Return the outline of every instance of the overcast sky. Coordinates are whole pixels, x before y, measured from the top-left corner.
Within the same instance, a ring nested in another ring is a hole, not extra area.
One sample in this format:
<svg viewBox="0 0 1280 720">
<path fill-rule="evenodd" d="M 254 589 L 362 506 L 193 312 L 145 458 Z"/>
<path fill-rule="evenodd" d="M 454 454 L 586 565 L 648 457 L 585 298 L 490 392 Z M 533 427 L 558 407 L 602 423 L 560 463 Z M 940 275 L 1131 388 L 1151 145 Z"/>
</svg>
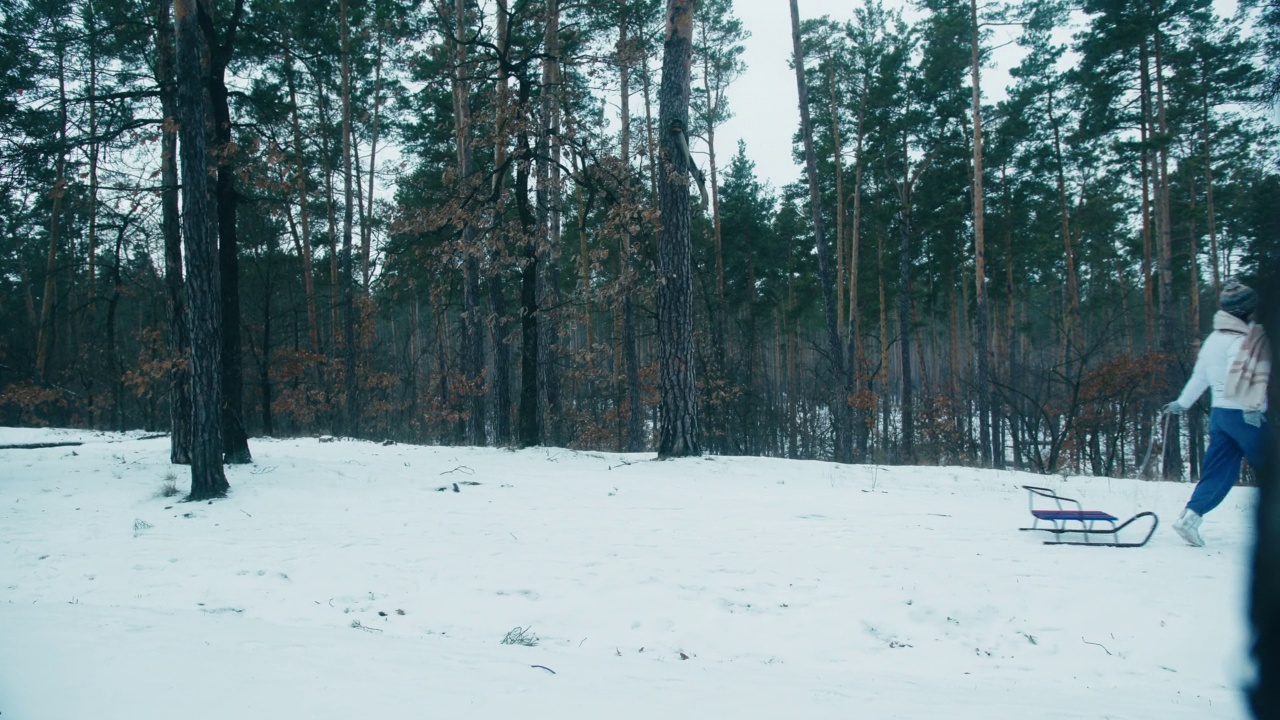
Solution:
<svg viewBox="0 0 1280 720">
<path fill-rule="evenodd" d="M 727 92 L 733 117 L 717 131 L 717 164 L 727 167 L 740 139 L 746 142 L 748 158 L 757 164 L 757 176 L 777 189 L 801 177 L 802 166 L 793 162 L 791 138 L 800 123 L 794 73 L 789 64 L 792 52 L 790 13 L 788 0 L 736 0 L 734 12 L 751 36 L 744 44 L 747 71 Z M 982 68 L 983 103 L 999 102 L 1007 97 L 1006 87 L 1012 81 L 1008 71 L 1019 62 L 1023 53 L 1015 43 L 1017 31 L 1011 28 L 993 28 L 987 46 L 997 48 L 992 54 L 993 66 Z M 862 0 L 798 0 L 801 21 L 828 15 L 839 23 L 852 19 L 854 7 L 862 5 Z M 1237 0 L 1214 0 L 1214 7 L 1219 16 L 1231 16 L 1236 10 Z M 907 0 L 884 0 L 885 7 L 909 8 Z M 1064 28 L 1062 42 L 1068 42 L 1073 29 Z M 1280 121 L 1280 104 L 1271 109 L 1272 116 Z M 908 8 L 906 15 L 909 20 L 918 14 Z"/>
<path fill-rule="evenodd" d="M 758 177 L 778 188 L 799 178 L 803 166 L 793 163 L 791 139 L 799 124 L 799 114 L 794 72 L 789 65 L 792 49 L 789 3 L 785 0 L 737 0 L 734 11 L 752 36 L 744 43 L 747 71 L 728 91 L 730 108 L 734 116 L 717 131 L 717 164 L 726 167 L 740 139 L 746 142 L 748 158 L 756 163 Z M 799 0 L 801 21 L 826 15 L 839 22 L 852 19 L 854 7 L 861 4 L 858 0 Z M 984 103 L 1005 96 L 1003 89 L 1008 80 L 1007 70 L 984 69 L 983 83 Z M 886 0 L 885 7 L 906 7 L 906 2 Z"/>
</svg>

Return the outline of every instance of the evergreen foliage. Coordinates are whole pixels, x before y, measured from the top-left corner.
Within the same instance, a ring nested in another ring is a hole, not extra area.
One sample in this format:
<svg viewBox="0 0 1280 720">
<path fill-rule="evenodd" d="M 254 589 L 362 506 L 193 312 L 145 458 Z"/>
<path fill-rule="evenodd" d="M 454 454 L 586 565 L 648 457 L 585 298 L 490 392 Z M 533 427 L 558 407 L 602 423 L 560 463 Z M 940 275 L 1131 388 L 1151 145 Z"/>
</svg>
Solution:
<svg viewBox="0 0 1280 720">
<path fill-rule="evenodd" d="M 696 416 L 684 450 L 862 461 L 992 464 L 1045 472 L 1132 473 L 1151 436 L 1154 412 L 1185 378 L 1226 277 L 1256 278 L 1280 245 L 1280 156 L 1275 119 L 1278 18 L 1275 2 L 1243 2 L 1238 16 L 1219 17 L 1209 1 L 1027 0 L 1000 8 L 927 0 L 907 15 L 879 0 L 861 0 L 842 17 L 800 18 L 814 170 L 775 188 L 759 178 L 749 148 L 716 138 L 729 118 L 750 111 L 745 29 L 730 0 L 693 2 L 687 137 L 696 173 L 677 158 L 676 190 L 661 185 L 670 133 L 659 124 L 666 2 L 411 2 L 404 0 L 191 0 L 210 50 L 199 81 L 227 116 L 208 120 L 209 208 L 219 258 L 222 386 L 229 391 L 220 425 L 248 436 L 332 433 L 404 441 L 659 451 L 662 422 L 663 263 L 664 189 L 689 202 L 689 379 Z M 175 430 L 174 461 L 190 461 L 191 377 L 194 327 L 191 273 L 204 272 L 189 223 L 178 231 L 177 147 L 181 113 L 173 67 L 175 33 L 168 0 L 0 0 L 0 423 Z M 1205 423 L 1194 410 L 1163 444 L 1166 475 L 1197 474 Z M 1007 92 L 972 87 L 970 38 L 978 38 L 983 84 L 997 55 L 995 27 L 1020 50 Z M 974 203 L 974 117 L 982 118 L 982 203 Z M 977 292 L 975 206 L 982 208 L 984 307 Z M 805 161 L 803 128 L 775 139 Z M 249 459 L 245 443 L 224 448 L 224 459 Z M 620 125 L 624 77 L 627 125 Z"/>
</svg>

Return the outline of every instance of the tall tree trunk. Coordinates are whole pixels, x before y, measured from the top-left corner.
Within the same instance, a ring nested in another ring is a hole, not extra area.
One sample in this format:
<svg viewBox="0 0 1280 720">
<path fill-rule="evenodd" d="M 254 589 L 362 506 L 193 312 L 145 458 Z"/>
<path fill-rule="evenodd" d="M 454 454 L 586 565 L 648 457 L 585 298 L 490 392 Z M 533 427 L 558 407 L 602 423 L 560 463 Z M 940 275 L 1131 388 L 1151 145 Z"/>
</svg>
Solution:
<svg viewBox="0 0 1280 720">
<path fill-rule="evenodd" d="M 275 237 L 269 234 L 265 238 L 265 248 L 263 261 L 264 271 L 261 284 L 263 306 L 262 311 L 261 347 L 259 354 L 259 372 L 258 385 L 260 405 L 261 430 L 264 435 L 269 437 L 275 434 L 272 408 L 273 396 L 273 388 L 271 380 L 272 344 L 272 301 L 274 293 L 274 273 Z"/>
<path fill-rule="evenodd" d="M 463 373 L 469 399 L 468 441 L 477 447 L 487 444 L 484 351 L 484 324 L 481 316 L 479 252 L 476 229 L 470 219 L 463 219 L 461 253 L 463 257 L 464 279 L 463 317 L 464 321 L 463 356 Z M 471 144 L 470 95 L 467 73 L 467 46 L 458 40 L 466 38 L 467 24 L 467 0 L 455 0 L 453 11 L 454 31 L 457 39 L 454 43 L 453 101 L 455 118 L 455 140 L 461 185 L 466 188 L 473 181 L 474 167 Z"/>
<path fill-rule="evenodd" d="M 347 0 L 340 0 L 342 136 L 342 153 L 344 184 L 344 211 L 342 229 L 342 273 L 341 284 L 344 333 L 343 357 L 344 361 L 345 408 L 346 433 L 352 437 L 361 437 L 360 401 L 357 374 L 359 342 L 356 325 L 356 310 L 354 296 L 353 219 L 354 211 L 353 182 L 354 178 L 353 165 L 355 161 L 352 136 L 350 32 Z"/>
<path fill-rule="evenodd" d="M 1198 357 L 1201 344 L 1199 329 L 1201 316 L 1199 264 L 1195 260 L 1198 254 L 1197 247 L 1196 200 L 1195 175 L 1190 175 L 1188 179 L 1189 188 L 1188 219 L 1188 238 L 1189 256 L 1193 259 L 1189 274 L 1190 287 L 1189 292 L 1190 302 L 1189 325 L 1192 329 L 1191 353 L 1193 357 Z M 1200 463 L 1203 433 L 1201 428 L 1199 407 L 1192 407 L 1187 413 L 1189 444 L 1188 453 L 1190 480 L 1197 482 L 1200 478 Z"/>
<path fill-rule="evenodd" d="M 88 91 L 89 135 L 91 139 L 89 149 L 89 193 L 87 243 L 87 261 L 88 267 L 86 328 L 89 347 L 86 351 L 91 355 L 96 344 L 97 330 L 96 305 L 99 187 L 99 162 L 101 151 L 98 139 L 98 41 L 94 5 L 91 0 L 85 3 L 87 30 L 90 36 L 87 49 L 90 72 Z M 93 422 L 92 409 L 89 422 Z"/>
<path fill-rule="evenodd" d="M 341 333 L 339 286 L 339 273 L 338 226 L 333 178 L 334 169 L 331 160 L 331 149 L 329 139 L 332 126 L 329 110 L 329 98 L 326 85 L 318 75 L 315 79 L 317 95 L 317 102 L 322 128 L 320 133 L 322 170 L 325 180 L 326 215 L 329 262 L 329 324 L 332 353 L 336 357 Z M 331 412 L 331 424 L 335 432 L 342 432 L 338 412 L 335 407 Z M 329 392 L 326 388 L 326 401 L 329 397 Z"/>
<path fill-rule="evenodd" d="M 516 177 L 516 203 L 522 231 L 523 254 L 521 272 L 521 392 L 518 429 L 521 448 L 542 445 L 542 432 L 538 385 L 540 359 L 540 310 L 538 301 L 539 253 L 540 240 L 536 215 L 530 204 L 530 172 L 533 156 L 528 130 L 523 128 L 520 132 L 518 143 L 519 160 Z M 521 76 L 518 111 L 522 118 L 528 116 L 530 88 L 527 76 Z"/>
<path fill-rule="evenodd" d="M 624 226 L 622 233 L 622 334 L 624 371 L 627 395 L 627 425 L 624 449 L 628 452 L 641 452 L 644 445 L 642 408 L 636 321 L 634 306 L 634 282 L 632 266 L 631 235 Z M 630 184 L 631 159 L 630 68 L 634 51 L 629 35 L 629 24 L 624 1 L 618 46 L 621 93 L 621 125 L 620 152 L 628 188 Z M 723 264 L 719 251 L 720 235 L 717 204 L 715 230 L 717 242 L 718 279 L 722 281 Z M 721 284 L 720 293 L 721 310 L 723 310 L 723 293 Z M 713 169 L 713 203 L 715 196 L 715 182 Z M 628 195 L 628 202 L 635 201 Z"/>
<path fill-rule="evenodd" d="M 1217 299 L 1221 289 L 1214 196 L 1213 167 L 1213 161 L 1210 140 L 1210 121 L 1207 93 L 1203 102 L 1202 135 L 1202 142 L 1204 150 L 1206 209 L 1210 243 L 1211 267 L 1213 286 L 1213 297 Z M 1198 339 L 1198 315 L 1194 334 Z"/>
<path fill-rule="evenodd" d="M 911 366 L 911 320 L 910 251 L 911 219 L 910 194 L 902 193 L 902 207 L 899 217 L 900 247 L 898 289 L 898 312 L 900 352 L 901 394 L 900 401 L 901 429 L 900 462 L 910 464 L 915 460 L 914 445 L 913 386 Z"/>
<path fill-rule="evenodd" d="M 692 47 L 692 28 L 695 0 L 668 0 L 666 10 L 664 56 L 659 97 L 660 159 L 658 184 L 662 229 L 659 241 L 658 330 L 661 358 L 660 369 L 661 413 L 658 457 L 665 458 L 700 455 L 693 341 L 693 299 L 690 227 L 689 175 L 694 172 L 688 152 L 687 136 Z"/>
<path fill-rule="evenodd" d="M 1006 298 L 1005 339 L 1005 357 L 1007 364 L 1006 380 L 1010 384 L 1018 377 L 1016 352 L 1014 338 L 1016 314 L 1014 296 L 1014 262 L 1012 238 L 1012 225 L 1010 214 L 1009 182 L 1007 176 L 1007 165 L 1001 165 L 1001 183 L 1004 199 L 1002 204 L 1006 278 L 1005 278 Z M 1014 406 L 1007 399 L 1003 404 L 1009 414 L 1010 438 L 1012 445 L 1012 457 L 1014 469 L 1019 468 L 1019 432 L 1018 425 L 1014 417 Z M 1002 467 L 1003 445 L 996 449 Z"/>
<path fill-rule="evenodd" d="M 877 269 L 879 312 L 879 337 L 880 365 L 877 373 L 880 377 L 880 398 L 881 422 L 880 445 L 887 449 L 889 445 L 889 424 L 891 405 L 889 351 L 886 291 L 885 283 L 886 273 L 884 258 L 884 231 L 877 232 Z"/>
<path fill-rule="evenodd" d="M 422 415 L 420 405 L 419 378 L 423 356 L 426 354 L 422 346 L 422 338 L 420 312 L 420 300 L 416 284 L 411 278 L 408 283 L 411 300 L 410 309 L 410 346 L 408 375 L 407 379 L 409 404 L 406 416 L 408 420 L 405 436 L 420 443 L 426 438 L 418 422 Z"/>
<path fill-rule="evenodd" d="M 529 179 L 529 162 L 522 162 L 519 167 L 517 181 L 517 201 L 526 231 L 523 238 L 524 254 L 521 276 L 521 394 L 519 410 L 519 443 L 521 448 L 542 445 L 542 433 L 538 386 L 540 358 L 540 346 L 538 291 L 539 265 L 538 245 L 539 240 L 534 231 L 536 222 L 528 201 Z M 528 134 L 522 133 L 523 152 L 529 153 Z"/>
<path fill-rule="evenodd" d="M 190 375 L 190 344 L 186 320 L 179 206 L 179 184 L 177 160 L 177 131 L 178 115 L 174 45 L 174 31 L 171 18 L 172 0 L 157 0 L 156 71 L 164 120 L 161 137 L 161 230 L 164 243 L 166 314 L 170 354 L 173 360 L 169 371 L 170 449 L 170 462 L 176 464 L 192 464 L 192 417 Z"/>
<path fill-rule="evenodd" d="M 307 310 L 308 334 L 311 352 L 318 355 L 320 351 L 317 304 L 315 298 L 313 253 L 310 230 L 309 193 L 305 150 L 302 135 L 290 37 L 286 35 L 284 50 L 285 74 L 289 95 L 291 129 L 296 168 L 296 177 L 294 181 L 297 187 L 299 207 L 300 230 L 299 253 L 302 260 L 302 278 Z"/>
<path fill-rule="evenodd" d="M 1143 276 L 1145 348 L 1148 353 L 1157 347 L 1155 330 L 1154 275 L 1152 268 L 1152 211 L 1151 207 L 1152 165 L 1150 145 L 1151 139 L 1152 113 L 1151 88 L 1147 42 L 1144 38 L 1139 44 L 1140 84 L 1140 129 L 1142 199 L 1141 204 L 1143 247 L 1142 272 Z"/>
<path fill-rule="evenodd" d="M 703 71 L 704 91 L 706 104 L 708 165 L 711 182 L 710 198 L 711 202 L 715 265 L 715 306 L 712 319 L 713 339 L 715 345 L 716 375 L 726 381 L 726 314 L 724 294 L 724 263 L 715 148 L 715 131 L 718 108 L 712 84 L 711 51 L 703 53 Z"/>
<path fill-rule="evenodd" d="M 1168 166 L 1168 125 L 1164 83 L 1163 34 L 1158 27 L 1155 33 L 1154 50 L 1157 109 L 1157 136 L 1159 140 L 1158 153 L 1157 198 L 1159 253 L 1159 339 L 1161 352 L 1170 357 L 1175 353 L 1175 320 L 1173 302 L 1172 236 L 1170 186 Z M 1167 479 L 1181 479 L 1183 472 L 1181 445 L 1180 418 L 1174 414 L 1167 423 L 1163 446 L 1163 476 Z M 1169 363 L 1170 386 L 1175 387 L 1179 378 L 1173 377 L 1174 365 Z"/>
<path fill-rule="evenodd" d="M 105 357 L 110 379 L 109 384 L 112 394 L 112 419 L 110 427 L 114 431 L 121 432 L 125 429 L 123 412 L 124 400 L 124 373 L 117 345 L 117 322 L 119 302 L 122 295 L 122 275 L 121 271 L 124 239 L 126 233 L 127 223 L 122 223 L 117 229 L 117 235 L 112 258 L 111 285 L 106 322 L 106 340 Z"/>
<path fill-rule="evenodd" d="M 979 441 L 981 464 L 989 467 L 992 462 L 992 445 L 990 423 L 991 390 L 990 375 L 990 345 L 988 335 L 988 305 L 985 269 L 985 219 L 983 185 L 983 145 L 980 76 L 980 51 L 977 0 L 970 0 L 971 36 L 971 67 L 973 130 L 973 203 L 975 250 L 975 348 L 977 352 Z"/>
<path fill-rule="evenodd" d="M 47 382 L 48 359 L 53 336 L 54 304 L 57 287 L 58 264 L 57 255 L 61 241 L 63 200 L 66 192 L 65 168 L 68 145 L 67 128 L 68 122 L 65 68 L 66 54 L 64 37 L 59 30 L 57 36 L 59 104 L 58 155 L 55 166 L 55 181 L 51 191 L 52 205 L 49 221 L 49 242 L 46 260 L 46 272 L 38 326 L 35 368 L 36 381 L 41 384 Z"/>
<path fill-rule="evenodd" d="M 494 373 L 492 381 L 495 410 L 495 444 L 506 445 L 512 442 L 511 351 L 505 291 L 505 277 L 502 246 L 510 241 L 505 219 L 506 206 L 510 195 L 505 184 L 508 174 L 505 168 L 507 161 L 513 111 L 510 104 L 508 28 L 509 12 L 507 0 L 498 0 L 496 19 L 496 47 L 498 76 L 495 88 L 493 108 L 494 142 L 494 168 L 491 196 L 493 200 L 491 220 L 487 224 L 498 232 L 490 246 L 490 264 L 492 269 L 486 283 L 489 299 L 489 314 L 493 324 Z M 517 163 L 524 162 L 526 158 L 517 158 Z"/>
<path fill-rule="evenodd" d="M 208 78 L 217 168 L 216 199 L 222 309 L 223 415 L 223 439 L 225 461 L 234 464 L 248 463 L 252 461 L 243 420 L 243 379 L 240 324 L 241 315 L 240 306 L 237 219 L 238 192 L 235 187 L 235 165 L 229 102 L 229 91 L 225 83 L 225 73 L 233 52 L 236 36 L 243 13 L 244 0 L 237 0 L 220 43 L 214 24 L 212 5 L 200 0 L 198 7 L 204 16 L 200 21 L 210 53 L 210 70 Z"/>
<path fill-rule="evenodd" d="M 651 89 L 651 74 L 648 62 L 650 56 L 646 51 L 642 56 L 642 62 L 641 73 L 644 99 L 647 141 L 647 153 L 649 161 L 649 173 L 651 188 L 651 196 L 654 203 L 658 203 L 658 182 L 659 172 L 657 166 L 657 141 L 654 135 L 654 124 L 652 114 Z"/>
<path fill-rule="evenodd" d="M 540 210 L 545 228 L 546 256 L 542 266 L 540 295 L 544 305 L 555 307 L 560 302 L 560 272 L 558 259 L 561 239 L 561 209 L 562 195 L 560 167 L 559 48 L 559 0 L 546 0 L 546 21 L 544 31 L 544 48 L 547 56 L 542 62 L 542 134 L 546 158 L 539 157 Z M 559 324 L 553 314 L 544 314 L 540 323 L 539 374 L 539 391 L 551 442 L 559 447 L 566 444 L 561 406 L 560 376 L 557 360 L 559 353 Z"/>
<path fill-rule="evenodd" d="M 722 242 L 721 238 L 718 193 L 718 185 L 715 154 L 715 135 L 714 122 L 709 122 L 707 129 L 708 163 L 711 180 L 711 205 L 713 216 L 712 228 L 715 241 L 716 271 L 715 307 L 712 313 L 712 329 L 714 368 L 708 375 L 711 382 L 724 382 L 726 389 L 735 384 L 728 376 L 726 313 L 724 298 L 724 279 Z M 723 452 L 729 452 L 729 433 L 727 424 L 719 417 L 713 426 Z"/>
<path fill-rule="evenodd" d="M 595 344 L 592 319 L 591 284 L 591 262 L 587 234 L 587 208 L 583 193 L 583 182 L 574 182 L 574 197 L 576 208 L 577 233 L 579 242 L 578 271 L 579 291 L 582 298 L 582 313 L 580 321 L 584 328 L 587 348 L 589 358 Z M 587 164 L 578 152 L 572 152 L 572 162 L 577 178 L 585 178 L 587 171 Z"/>
<path fill-rule="evenodd" d="M 177 106 L 181 149 L 183 216 L 191 336 L 192 420 L 192 475 L 190 500 L 199 500 L 223 496 L 229 488 L 223 471 L 222 410 L 221 386 L 220 269 L 217 248 L 217 237 L 208 185 L 209 156 L 207 142 L 210 114 L 205 92 L 206 66 L 197 15 L 197 0 L 174 0 L 176 51 Z"/>
<path fill-rule="evenodd" d="M 838 325 L 838 314 L 830 250 L 826 241 L 823 220 L 807 88 L 797 0 L 790 0 L 794 64 L 795 68 L 801 121 L 801 129 L 805 148 L 806 166 L 810 195 L 811 211 L 823 298 L 833 379 L 831 405 L 835 458 L 837 462 L 852 463 L 851 438 L 851 408 L 848 400 L 854 395 L 846 365 Z"/>
<path fill-rule="evenodd" d="M 361 227 L 362 235 L 361 241 L 362 261 L 362 290 L 368 296 L 371 279 L 371 260 L 373 237 L 373 219 L 374 209 L 377 150 L 380 129 L 381 85 L 383 58 L 384 29 L 377 15 L 377 4 L 375 0 L 373 12 L 373 21 L 377 38 L 376 42 L 373 99 L 372 133 L 369 157 L 369 168 L 367 202 L 367 209 L 364 222 Z"/>
<path fill-rule="evenodd" d="M 858 138 L 856 150 L 854 185 L 852 192 L 853 203 L 849 242 L 849 326 L 850 372 L 856 384 L 861 384 L 868 395 L 873 392 L 872 381 L 867 372 L 867 364 L 863 342 L 859 298 L 860 284 L 859 280 L 861 225 L 861 190 L 864 167 L 862 158 L 863 136 L 863 116 L 860 110 L 858 120 Z M 868 449 L 869 437 L 874 424 L 874 411 L 864 403 L 860 405 L 854 417 L 857 445 L 856 452 L 860 461 L 865 461 Z"/>
<path fill-rule="evenodd" d="M 1065 176 L 1065 159 L 1062 151 L 1059 125 L 1054 113 L 1054 98 L 1051 89 L 1047 94 L 1047 118 L 1052 128 L 1054 141 L 1055 177 L 1059 199 L 1060 220 L 1067 274 L 1067 317 L 1066 342 L 1068 347 L 1072 348 L 1073 354 L 1082 352 L 1083 333 L 1082 320 L 1080 313 L 1080 296 L 1078 275 L 1076 268 L 1075 253 L 1072 243 Z M 1071 358 L 1067 357 L 1067 363 L 1071 362 Z"/>
<path fill-rule="evenodd" d="M 834 59 L 829 58 L 828 78 L 833 146 L 833 158 L 836 186 L 836 228 L 835 235 L 837 327 L 841 333 L 847 332 L 845 317 L 845 263 L 845 200 L 843 176 L 843 152 L 840 129 Z M 851 373 L 856 360 L 851 354 L 849 360 Z"/>
<path fill-rule="evenodd" d="M 788 425 L 787 434 L 788 458 L 796 459 L 800 456 L 799 437 L 799 389 L 797 380 L 796 359 L 798 344 L 795 329 L 796 304 L 794 287 L 795 267 L 794 248 L 788 247 L 787 300 L 784 312 L 780 313 L 783 319 L 779 333 L 785 335 L 786 388 Z"/>
</svg>

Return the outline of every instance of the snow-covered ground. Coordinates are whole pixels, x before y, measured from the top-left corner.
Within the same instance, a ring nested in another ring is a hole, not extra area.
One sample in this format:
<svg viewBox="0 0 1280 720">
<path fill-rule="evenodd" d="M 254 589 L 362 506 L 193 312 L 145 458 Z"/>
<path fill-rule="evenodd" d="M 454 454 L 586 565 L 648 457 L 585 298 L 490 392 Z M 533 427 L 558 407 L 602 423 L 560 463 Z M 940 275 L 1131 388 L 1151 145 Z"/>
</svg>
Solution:
<svg viewBox="0 0 1280 720">
<path fill-rule="evenodd" d="M 1237 488 L 1205 524 L 1206 549 L 1187 547 L 1168 529 L 1190 486 L 1115 479 L 1061 478 L 955 468 L 895 468 L 720 456 L 656 463 L 648 455 L 426 447 L 309 439 L 252 441 L 256 464 L 228 468 L 231 497 L 206 505 L 158 496 L 167 475 L 186 493 L 188 469 L 168 465 L 168 439 L 73 431 L 0 429 L 0 445 L 82 439 L 82 446 L 0 451 L 0 716 L 5 720 L 432 718 L 924 718 L 950 720 L 1246 718 L 1241 686 L 1250 677 L 1244 604 L 1255 492 Z M 1045 547 L 1040 533 L 1018 532 L 1029 519 L 1024 483 L 1047 485 L 1117 515 L 1156 510 L 1165 522 L 1145 549 Z M 535 647 L 502 643 L 515 627 L 539 639 Z"/>
</svg>

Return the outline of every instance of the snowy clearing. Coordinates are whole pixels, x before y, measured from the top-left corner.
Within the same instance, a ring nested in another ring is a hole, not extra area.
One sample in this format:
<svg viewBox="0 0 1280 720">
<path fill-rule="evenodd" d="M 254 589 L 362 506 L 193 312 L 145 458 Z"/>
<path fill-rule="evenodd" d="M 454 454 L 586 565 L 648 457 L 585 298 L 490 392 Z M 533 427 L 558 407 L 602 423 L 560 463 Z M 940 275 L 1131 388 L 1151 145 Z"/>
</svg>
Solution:
<svg viewBox="0 0 1280 720">
<path fill-rule="evenodd" d="M 1246 718 L 1242 686 L 1249 676 L 1245 607 L 1255 491 L 1237 488 L 1205 522 L 1206 549 L 1187 548 L 1168 528 L 1191 491 L 1187 485 L 944 468 L 901 468 L 727 457 L 654 462 L 651 455 L 412 446 L 310 439 L 252 441 L 256 464 L 227 468 L 233 494 L 225 501 L 191 504 L 158 495 L 168 474 L 185 494 L 189 469 L 168 465 L 168 439 L 81 431 L 0 429 L 0 445 L 83 440 L 82 446 L 0 451 L 0 711 L 4 720 L 423 718 L 1006 718 Z M 1122 517 L 1154 509 L 1163 523 L 1145 549 L 1045 547 L 1046 534 L 1017 531 L 1030 522 L 1023 484 L 1044 485 Z M 502 644 L 517 627 L 537 645 Z"/>
</svg>

